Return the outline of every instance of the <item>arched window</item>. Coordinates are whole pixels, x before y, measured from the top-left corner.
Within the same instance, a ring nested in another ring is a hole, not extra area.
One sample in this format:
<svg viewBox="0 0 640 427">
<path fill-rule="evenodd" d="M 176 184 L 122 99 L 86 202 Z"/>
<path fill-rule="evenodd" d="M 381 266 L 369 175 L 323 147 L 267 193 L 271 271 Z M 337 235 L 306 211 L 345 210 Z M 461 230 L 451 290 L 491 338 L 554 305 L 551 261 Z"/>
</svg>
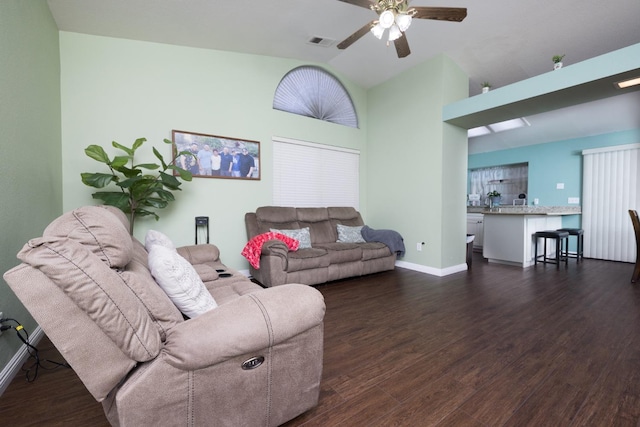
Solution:
<svg viewBox="0 0 640 427">
<path fill-rule="evenodd" d="M 342 84 L 332 75 L 319 67 L 309 66 L 301 66 L 290 71 L 282 78 L 276 90 L 273 103 L 273 108 L 279 110 L 343 125 L 358 128 L 357 116 L 350 96 Z"/>
</svg>

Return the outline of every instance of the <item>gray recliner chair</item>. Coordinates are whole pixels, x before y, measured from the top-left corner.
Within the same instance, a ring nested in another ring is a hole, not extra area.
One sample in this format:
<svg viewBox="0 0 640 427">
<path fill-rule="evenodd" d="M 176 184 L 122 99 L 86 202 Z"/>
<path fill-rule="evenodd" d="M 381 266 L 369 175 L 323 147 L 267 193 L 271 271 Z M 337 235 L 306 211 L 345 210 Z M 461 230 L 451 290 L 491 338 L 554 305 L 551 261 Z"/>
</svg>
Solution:
<svg viewBox="0 0 640 427">
<path fill-rule="evenodd" d="M 178 248 L 178 253 L 191 263 L 218 306 L 191 319 L 185 317 L 154 279 L 147 265 L 148 254 L 143 244 L 128 234 L 128 219 L 118 209 L 102 206 L 89 206 L 68 212 L 52 222 L 45 230 L 42 237 L 30 240 L 18 255 L 22 263 L 4 274 L 6 281 L 95 398 L 101 403 L 111 425 L 132 426 L 184 425 L 193 426 L 277 426 L 317 405 L 322 369 L 324 300 L 315 288 L 296 284 L 264 289 L 220 262 L 218 249 L 212 244 Z M 216 270 L 224 270 L 230 277 L 221 277 Z"/>
</svg>

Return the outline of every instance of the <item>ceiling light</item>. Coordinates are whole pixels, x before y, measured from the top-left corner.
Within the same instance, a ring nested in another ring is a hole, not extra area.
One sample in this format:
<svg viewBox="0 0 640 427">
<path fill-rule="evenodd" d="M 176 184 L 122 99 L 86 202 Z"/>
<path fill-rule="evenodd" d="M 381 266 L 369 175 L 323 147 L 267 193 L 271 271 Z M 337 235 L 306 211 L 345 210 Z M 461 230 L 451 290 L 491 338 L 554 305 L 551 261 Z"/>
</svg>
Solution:
<svg viewBox="0 0 640 427">
<path fill-rule="evenodd" d="M 385 29 L 381 26 L 379 22 L 374 26 L 370 30 L 374 35 L 376 38 L 381 39 L 383 35 Z"/>
<path fill-rule="evenodd" d="M 380 25 L 385 29 L 389 28 L 394 24 L 395 20 L 395 15 L 393 11 L 389 9 L 387 9 L 380 14 L 379 21 Z"/>
<path fill-rule="evenodd" d="M 379 17 L 378 21 L 375 21 L 375 25 L 371 28 L 371 32 L 379 39 L 383 37 L 384 30 L 389 29 L 388 41 L 390 42 L 399 39 L 411 24 L 413 16 L 418 12 L 413 8 L 408 8 L 406 0 L 378 0 L 371 5 L 371 9 L 378 13 Z"/>
<path fill-rule="evenodd" d="M 624 81 L 615 83 L 616 86 L 620 89 L 622 89 L 637 85 L 640 85 L 640 76 L 636 78 L 631 79 Z"/>
<path fill-rule="evenodd" d="M 411 24 L 412 18 L 412 16 L 406 13 L 400 13 L 395 16 L 395 21 L 400 30 L 400 31 L 404 32 L 408 29 Z"/>
<path fill-rule="evenodd" d="M 402 33 L 397 25 L 393 24 L 389 30 L 389 34 L 388 41 L 393 41 L 401 37 Z"/>
</svg>

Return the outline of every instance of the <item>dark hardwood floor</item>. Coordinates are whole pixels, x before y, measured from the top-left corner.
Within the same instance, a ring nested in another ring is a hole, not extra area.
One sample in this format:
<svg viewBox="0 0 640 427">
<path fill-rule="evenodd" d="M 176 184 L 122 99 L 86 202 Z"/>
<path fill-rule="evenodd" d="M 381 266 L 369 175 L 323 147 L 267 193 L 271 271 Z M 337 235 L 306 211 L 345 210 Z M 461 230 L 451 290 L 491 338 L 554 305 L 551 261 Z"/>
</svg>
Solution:
<svg viewBox="0 0 640 427">
<path fill-rule="evenodd" d="M 475 253 L 472 270 L 440 278 L 404 269 L 318 286 L 326 301 L 324 370 L 320 402 L 316 408 L 287 423 L 286 427 L 305 426 L 638 426 L 640 419 L 640 285 L 630 283 L 633 264 L 588 260 L 577 265 L 573 259 L 566 268 L 540 265 L 526 269 L 486 263 Z M 4 426 L 107 426 L 102 411 L 69 368 L 41 372 L 36 382 L 27 384 L 22 376 L 16 378 L 0 400 L 0 424 Z M 45 338 L 39 346 L 45 358 L 60 358 Z"/>
</svg>

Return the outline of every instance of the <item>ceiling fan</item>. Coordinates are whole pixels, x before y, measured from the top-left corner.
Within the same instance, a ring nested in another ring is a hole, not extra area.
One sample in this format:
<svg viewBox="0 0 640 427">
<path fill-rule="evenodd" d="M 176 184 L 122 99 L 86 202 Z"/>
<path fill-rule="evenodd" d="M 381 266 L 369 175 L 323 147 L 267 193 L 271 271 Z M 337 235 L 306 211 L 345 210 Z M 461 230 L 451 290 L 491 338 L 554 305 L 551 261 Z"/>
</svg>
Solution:
<svg viewBox="0 0 640 427">
<path fill-rule="evenodd" d="M 338 0 L 343 2 L 370 9 L 379 14 L 378 19 L 369 22 L 337 45 L 338 49 L 345 49 L 370 31 L 380 40 L 385 30 L 389 30 L 388 43 L 393 41 L 399 58 L 405 57 L 411 54 L 405 34 L 413 18 L 451 21 L 460 22 L 467 16 L 467 8 L 437 7 L 409 7 L 408 0 Z"/>
</svg>

